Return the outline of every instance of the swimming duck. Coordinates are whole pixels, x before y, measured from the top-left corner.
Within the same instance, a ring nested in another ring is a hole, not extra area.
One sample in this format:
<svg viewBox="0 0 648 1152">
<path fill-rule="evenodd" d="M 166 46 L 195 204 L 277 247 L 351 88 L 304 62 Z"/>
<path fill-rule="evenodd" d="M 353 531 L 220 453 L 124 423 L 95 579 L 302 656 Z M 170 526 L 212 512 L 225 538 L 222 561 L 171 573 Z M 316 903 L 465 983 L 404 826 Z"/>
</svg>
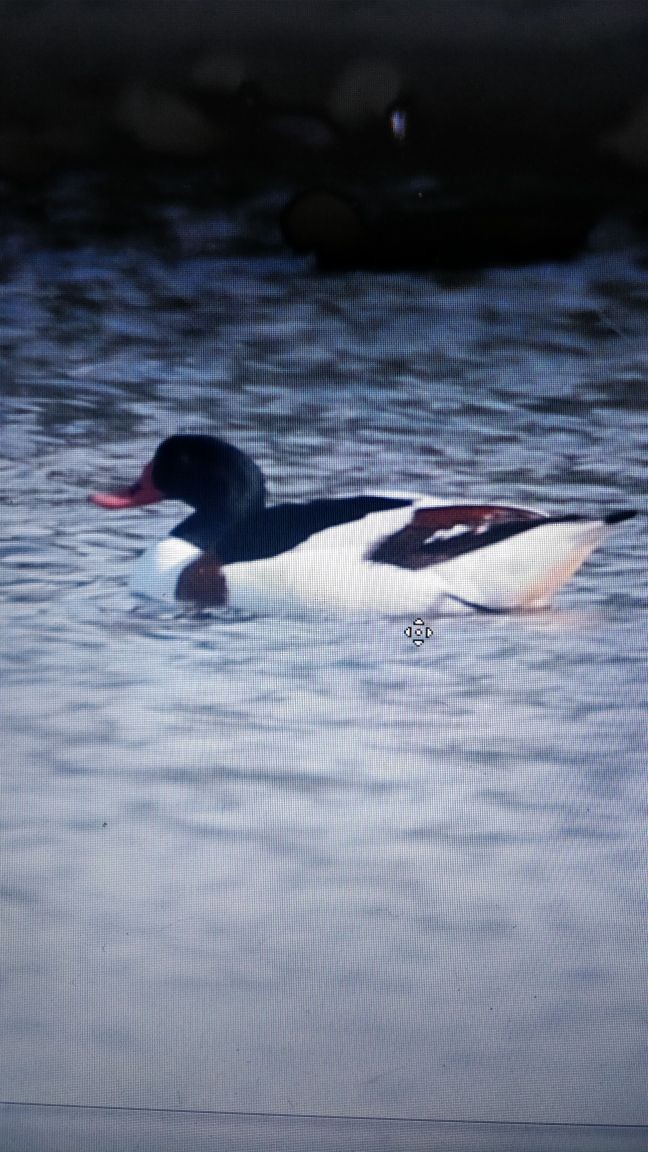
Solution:
<svg viewBox="0 0 648 1152">
<path fill-rule="evenodd" d="M 595 520 L 576 515 L 553 516 L 525 508 L 497 504 L 441 503 L 425 496 L 368 494 L 266 506 L 263 473 L 249 456 L 225 441 L 212 436 L 180 434 L 165 439 L 134 484 L 113 493 L 97 493 L 88 497 L 94 505 L 111 510 L 131 509 L 169 499 L 181 500 L 194 510 L 167 537 L 145 552 L 135 568 L 133 591 L 159 600 L 187 602 L 204 606 L 228 606 L 246 611 L 273 610 L 291 604 L 402 615 L 472 610 L 501 611 L 542 606 L 571 577 L 614 525 L 635 515 L 633 510 L 612 511 Z"/>
</svg>

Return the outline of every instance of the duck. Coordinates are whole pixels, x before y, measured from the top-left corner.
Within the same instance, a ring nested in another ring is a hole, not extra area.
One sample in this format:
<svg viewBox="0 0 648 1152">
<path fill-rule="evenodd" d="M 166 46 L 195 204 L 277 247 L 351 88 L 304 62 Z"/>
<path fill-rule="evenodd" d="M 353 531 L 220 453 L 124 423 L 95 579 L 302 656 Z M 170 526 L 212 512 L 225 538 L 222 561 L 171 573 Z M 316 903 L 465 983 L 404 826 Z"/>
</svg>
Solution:
<svg viewBox="0 0 648 1152">
<path fill-rule="evenodd" d="M 151 505 L 166 499 L 183 501 L 192 511 L 166 537 L 145 551 L 136 565 L 132 586 L 134 593 L 160 601 L 253 612 L 272 612 L 291 605 L 405 616 L 475 611 L 504 612 L 544 607 L 602 541 L 611 527 L 636 515 L 635 509 L 613 510 L 596 519 L 574 514 L 553 515 L 507 504 L 444 503 L 420 494 L 378 493 L 333 497 L 267 505 L 263 472 L 248 455 L 223 439 L 203 434 L 174 434 L 162 441 L 134 484 L 116 491 L 92 493 L 88 499 L 99 508 L 116 511 Z"/>
</svg>

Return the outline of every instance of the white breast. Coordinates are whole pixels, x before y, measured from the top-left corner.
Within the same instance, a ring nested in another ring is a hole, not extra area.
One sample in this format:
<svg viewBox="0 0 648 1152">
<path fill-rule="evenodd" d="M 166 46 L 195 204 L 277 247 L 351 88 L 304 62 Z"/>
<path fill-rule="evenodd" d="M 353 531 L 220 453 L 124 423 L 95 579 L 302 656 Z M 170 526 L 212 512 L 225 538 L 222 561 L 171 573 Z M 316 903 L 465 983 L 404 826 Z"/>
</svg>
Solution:
<svg viewBox="0 0 648 1152">
<path fill-rule="evenodd" d="M 201 549 L 177 537 L 169 536 L 147 550 L 138 561 L 135 567 L 131 589 L 137 594 L 168 602 L 174 602 L 177 582 L 181 571 L 191 562 L 201 555 Z"/>
</svg>

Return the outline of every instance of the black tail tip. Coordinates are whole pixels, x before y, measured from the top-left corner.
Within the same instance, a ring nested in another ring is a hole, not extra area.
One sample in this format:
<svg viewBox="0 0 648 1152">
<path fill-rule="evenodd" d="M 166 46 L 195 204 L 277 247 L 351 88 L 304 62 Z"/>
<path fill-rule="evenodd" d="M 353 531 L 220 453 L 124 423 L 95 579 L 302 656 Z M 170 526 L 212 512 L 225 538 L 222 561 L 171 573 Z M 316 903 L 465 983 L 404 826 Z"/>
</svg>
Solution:
<svg viewBox="0 0 648 1152">
<path fill-rule="evenodd" d="M 604 520 L 606 524 L 612 525 L 631 519 L 637 515 L 637 509 L 621 509 L 609 514 L 605 515 Z"/>
</svg>

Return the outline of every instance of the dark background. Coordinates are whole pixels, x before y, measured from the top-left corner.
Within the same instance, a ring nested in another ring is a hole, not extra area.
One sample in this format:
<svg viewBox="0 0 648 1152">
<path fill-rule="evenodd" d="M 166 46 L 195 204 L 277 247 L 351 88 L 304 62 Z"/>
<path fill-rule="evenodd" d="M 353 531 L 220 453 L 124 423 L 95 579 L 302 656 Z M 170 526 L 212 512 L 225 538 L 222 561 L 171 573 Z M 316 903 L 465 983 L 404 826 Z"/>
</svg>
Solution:
<svg viewBox="0 0 648 1152">
<path fill-rule="evenodd" d="M 41 178 L 65 167 L 86 164 L 143 166 L 157 160 L 210 161 L 232 180 L 256 162 L 256 178 L 300 167 L 302 179 L 337 176 L 355 162 L 363 145 L 385 165 L 407 154 L 413 168 L 462 174 L 465 184 L 483 167 L 514 177 L 521 165 L 533 174 L 568 169 L 571 178 L 623 181 L 648 169 L 648 7 L 640 0 L 605 0 L 589 3 L 482 0 L 467 3 L 340 0 L 279 0 L 275 2 L 192 0 L 6 0 L 0 6 L 0 169 L 9 181 Z M 406 139 L 396 141 L 387 117 L 393 103 L 409 109 Z"/>
</svg>

